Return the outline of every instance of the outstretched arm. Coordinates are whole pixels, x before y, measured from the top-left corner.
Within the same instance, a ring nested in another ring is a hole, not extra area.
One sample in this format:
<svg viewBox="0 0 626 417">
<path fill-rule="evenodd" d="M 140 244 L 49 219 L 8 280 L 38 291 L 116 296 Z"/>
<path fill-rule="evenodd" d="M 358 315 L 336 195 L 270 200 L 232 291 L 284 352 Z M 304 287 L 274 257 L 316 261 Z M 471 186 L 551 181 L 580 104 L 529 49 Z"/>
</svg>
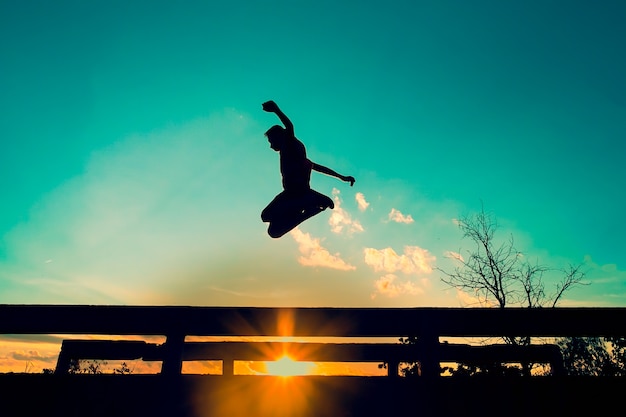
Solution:
<svg viewBox="0 0 626 417">
<path fill-rule="evenodd" d="M 283 113 L 275 102 L 270 100 L 262 104 L 263 110 L 268 112 L 275 113 L 286 128 L 287 132 L 290 136 L 294 136 L 294 128 L 292 123 L 288 117 Z"/>
<path fill-rule="evenodd" d="M 355 181 L 355 178 L 351 176 L 344 176 L 338 173 L 331 169 L 326 167 L 312 162 L 312 169 L 318 172 L 331 176 L 335 177 L 341 180 L 346 182 L 350 182 L 350 186 L 354 186 L 353 185 Z"/>
</svg>

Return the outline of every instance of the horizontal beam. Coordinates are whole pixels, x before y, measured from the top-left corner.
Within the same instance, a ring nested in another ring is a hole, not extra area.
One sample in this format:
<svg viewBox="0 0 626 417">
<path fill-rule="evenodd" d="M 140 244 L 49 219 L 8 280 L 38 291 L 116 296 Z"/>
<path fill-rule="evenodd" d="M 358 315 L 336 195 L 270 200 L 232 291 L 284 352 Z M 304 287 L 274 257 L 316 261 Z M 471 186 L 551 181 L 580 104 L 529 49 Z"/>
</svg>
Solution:
<svg viewBox="0 0 626 417">
<path fill-rule="evenodd" d="M 386 362 L 391 361 L 414 362 L 422 359 L 422 350 L 418 344 L 358 343 L 306 343 L 284 342 L 188 342 L 183 345 L 182 361 L 236 360 L 257 361 L 275 361 L 286 355 L 296 361 L 327 362 Z M 452 344 L 444 343 L 437 346 L 437 355 L 440 361 L 458 362 L 463 361 L 484 361 L 491 360 L 495 362 L 524 361 L 548 361 L 560 355 L 558 346 L 550 344 L 522 346 L 502 344 L 474 346 L 463 344 Z M 163 361 L 163 346 L 139 341 L 73 340 L 64 340 L 61 353 L 71 359 L 130 360 L 141 359 L 149 361 Z"/>
<path fill-rule="evenodd" d="M 389 364 L 390 369 L 396 369 L 400 362 L 422 362 L 429 357 L 432 362 L 486 363 L 515 362 L 550 363 L 557 373 L 561 370 L 562 362 L 559 346 L 553 345 L 533 345 L 527 346 L 497 345 L 474 346 L 459 344 L 438 343 L 430 353 L 419 344 L 357 343 L 311 343 L 289 342 L 188 342 L 182 344 L 176 360 L 176 370 L 180 367 L 180 361 L 222 361 L 224 374 L 233 375 L 233 362 L 239 360 L 252 361 L 271 361 L 279 359 L 285 355 L 297 361 L 326 362 L 383 362 Z M 76 340 L 64 340 L 55 371 L 58 374 L 68 373 L 72 360 L 94 359 L 101 360 L 129 360 L 142 359 L 146 361 L 166 361 L 165 346 L 138 341 Z M 388 375 L 397 376 L 394 371 Z M 437 364 L 434 369 L 440 369 Z"/>
<path fill-rule="evenodd" d="M 507 336 L 626 336 L 626 308 L 424 308 L 283 308 L 227 307 L 148 306 L 26 305 L 0 305 L 0 334 L 99 334 L 122 335 L 162 335 L 175 334 L 209 336 L 392 337 L 418 335 L 460 337 Z"/>
</svg>

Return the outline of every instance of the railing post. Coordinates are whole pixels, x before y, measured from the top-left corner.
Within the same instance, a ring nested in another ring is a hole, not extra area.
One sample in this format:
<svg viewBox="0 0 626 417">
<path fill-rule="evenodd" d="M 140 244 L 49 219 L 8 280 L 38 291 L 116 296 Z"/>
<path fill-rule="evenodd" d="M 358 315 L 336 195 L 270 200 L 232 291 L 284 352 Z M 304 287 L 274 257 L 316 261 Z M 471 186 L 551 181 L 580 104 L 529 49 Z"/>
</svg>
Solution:
<svg viewBox="0 0 626 417">
<path fill-rule="evenodd" d="M 391 360 L 387 363 L 388 369 L 388 377 L 393 378 L 398 378 L 399 376 L 399 361 L 394 359 L 395 360 Z"/>
<path fill-rule="evenodd" d="M 440 363 L 439 340 L 439 336 L 429 328 L 418 338 L 418 342 L 421 352 L 420 368 L 422 377 L 433 378 L 440 376 Z"/>
<path fill-rule="evenodd" d="M 54 373 L 58 375 L 68 373 L 70 368 L 71 360 L 71 355 L 67 346 L 65 339 L 62 343 L 60 352 L 57 361 L 56 367 Z"/>
<path fill-rule="evenodd" d="M 556 347 L 553 349 L 552 358 L 550 364 L 553 376 L 563 376 L 568 375 L 564 365 L 563 356 L 561 352 L 560 348 Z"/>
<path fill-rule="evenodd" d="M 234 359 L 231 357 L 224 357 L 222 361 L 222 375 L 226 377 L 229 377 L 234 376 Z"/>
<path fill-rule="evenodd" d="M 173 376 L 180 375 L 182 370 L 182 357 L 184 346 L 185 335 L 181 333 L 171 333 L 166 336 L 166 340 L 164 346 L 164 355 L 161 370 L 161 374 L 167 376 Z"/>
</svg>

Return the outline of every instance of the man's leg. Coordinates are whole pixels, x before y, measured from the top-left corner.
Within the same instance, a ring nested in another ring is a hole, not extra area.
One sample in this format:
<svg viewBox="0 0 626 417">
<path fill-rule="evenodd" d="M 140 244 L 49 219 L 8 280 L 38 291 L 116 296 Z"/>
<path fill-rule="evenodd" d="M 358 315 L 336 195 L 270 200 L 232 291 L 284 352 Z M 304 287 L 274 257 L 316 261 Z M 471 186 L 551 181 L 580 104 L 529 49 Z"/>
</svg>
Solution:
<svg viewBox="0 0 626 417">
<path fill-rule="evenodd" d="M 298 218 L 302 212 L 302 195 L 298 194 L 290 193 L 283 191 L 275 197 L 261 213 L 261 219 L 265 222 L 269 222 L 268 233 L 272 238 L 279 238 L 298 224 Z"/>
<path fill-rule="evenodd" d="M 307 209 L 311 208 L 323 210 L 327 208 L 334 209 L 334 203 L 332 199 L 327 196 L 320 193 L 310 188 L 307 198 Z"/>
<path fill-rule="evenodd" d="M 287 199 L 284 191 L 276 196 L 261 213 L 261 218 L 263 222 L 271 222 L 280 217 L 282 217 L 283 212 L 285 209 L 285 203 Z"/>
<path fill-rule="evenodd" d="M 264 221 L 270 223 L 268 227 L 268 233 L 271 237 L 276 238 L 280 237 L 291 230 L 303 221 L 315 215 L 330 206 L 334 206 L 331 200 L 327 197 L 310 189 L 307 189 L 300 192 L 283 192 L 277 196 L 263 211 L 261 216 Z"/>
</svg>

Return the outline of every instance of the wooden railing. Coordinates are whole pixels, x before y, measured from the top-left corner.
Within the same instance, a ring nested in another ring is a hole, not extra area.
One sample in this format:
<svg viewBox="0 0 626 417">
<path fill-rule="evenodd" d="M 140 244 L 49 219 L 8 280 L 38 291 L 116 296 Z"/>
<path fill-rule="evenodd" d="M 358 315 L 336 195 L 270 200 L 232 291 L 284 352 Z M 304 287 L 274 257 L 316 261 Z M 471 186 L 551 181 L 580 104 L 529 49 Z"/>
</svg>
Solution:
<svg viewBox="0 0 626 417">
<path fill-rule="evenodd" d="M 504 345 L 474 346 L 440 343 L 441 337 L 491 337 L 514 336 L 549 337 L 568 336 L 626 336 L 626 309 L 618 308 L 489 309 L 435 308 L 396 308 L 374 309 L 352 308 L 256 308 L 210 307 L 0 305 L 0 334 L 164 335 L 167 339 L 163 345 L 126 341 L 65 341 L 59 356 L 56 373 L 66 372 L 72 359 L 138 359 L 162 361 L 162 375 L 180 375 L 183 361 L 196 360 L 219 360 L 223 362 L 223 375 L 231 375 L 234 360 L 275 360 L 268 352 L 289 351 L 296 352 L 294 359 L 308 361 L 377 361 L 389 364 L 389 376 L 396 376 L 399 362 L 420 362 L 422 376 L 437 376 L 441 362 L 465 362 L 490 360 L 494 362 L 535 362 L 550 363 L 555 374 L 562 372 L 558 349 L 552 345 L 534 345 L 524 348 Z M 310 349 L 302 349 L 302 343 L 258 342 L 185 342 L 186 336 L 251 336 L 334 337 L 417 337 L 418 343 L 409 345 L 394 343 L 342 343 L 306 344 Z"/>
<path fill-rule="evenodd" d="M 559 375 L 559 353 L 555 345 L 536 345 L 523 349 L 503 345 L 473 346 L 444 343 L 442 339 L 460 337 L 494 338 L 520 336 L 543 338 L 566 336 L 626 336 L 626 308 L 482 309 L 441 308 L 263 308 L 106 306 L 0 305 L 0 335 L 109 335 L 166 336 L 163 344 L 124 340 L 64 340 L 59 357 L 56 375 L 32 374 L 0 374 L 0 400 L 3 416 L 66 415 L 135 417 L 140 415 L 196 417 L 253 415 L 260 416 L 301 416 L 480 415 L 581 415 L 586 413 L 607 414 L 613 411 L 619 400 L 613 393 L 626 389 L 626 378 L 576 378 Z M 389 378 L 319 377 L 295 377 L 291 385 L 268 376 L 231 376 L 234 361 L 277 359 L 267 352 L 279 352 L 289 350 L 294 359 L 310 361 L 377 361 L 389 364 Z M 448 361 L 486 362 L 549 362 L 557 376 L 542 378 L 439 378 L 439 364 Z M 63 375 L 72 359 L 128 359 L 162 360 L 161 375 Z M 188 336 L 248 337 L 341 338 L 341 343 L 262 342 L 190 342 Z M 223 360 L 223 376 L 180 375 L 184 360 Z M 397 378 L 396 363 L 420 361 L 423 378 Z M 416 336 L 417 344 L 388 343 L 399 338 Z M 385 338 L 386 343 L 375 343 L 378 338 Z M 353 344 L 350 338 L 360 338 Z"/>
<path fill-rule="evenodd" d="M 295 361 L 320 362 L 377 362 L 386 365 L 389 377 L 399 377 L 398 367 L 400 363 L 424 362 L 423 352 L 419 344 L 361 343 L 235 342 L 184 342 L 181 353 L 181 361 L 218 361 L 222 363 L 222 376 L 234 376 L 234 361 L 273 361 L 284 355 Z M 558 346 L 550 344 L 542 344 L 526 346 L 518 346 L 503 344 L 493 344 L 477 346 L 445 343 L 439 345 L 437 352 L 439 362 L 478 363 L 536 363 L 549 364 L 553 375 L 562 375 L 564 371 Z M 70 372 L 72 362 L 91 359 L 104 360 L 137 360 L 165 362 L 167 346 L 137 341 L 79 340 L 64 340 L 55 371 L 56 375 Z"/>
</svg>

